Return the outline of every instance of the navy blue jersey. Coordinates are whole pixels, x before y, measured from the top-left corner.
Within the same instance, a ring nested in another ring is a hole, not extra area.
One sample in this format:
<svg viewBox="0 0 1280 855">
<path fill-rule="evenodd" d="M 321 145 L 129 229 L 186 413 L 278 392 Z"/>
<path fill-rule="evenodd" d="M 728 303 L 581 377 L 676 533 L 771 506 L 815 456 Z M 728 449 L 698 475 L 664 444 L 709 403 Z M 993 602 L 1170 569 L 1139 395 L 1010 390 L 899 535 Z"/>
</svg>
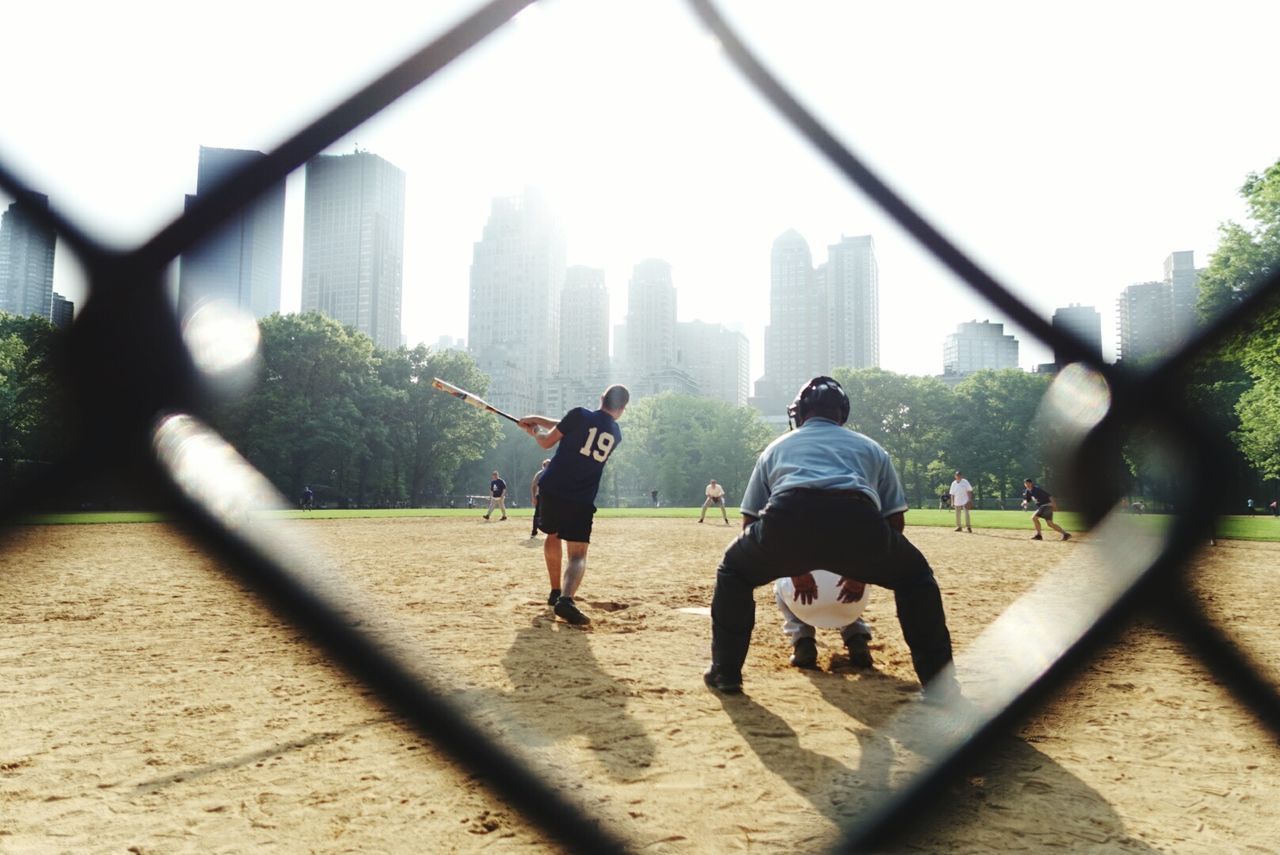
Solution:
<svg viewBox="0 0 1280 855">
<path fill-rule="evenodd" d="M 1037 505 L 1042 505 L 1050 503 L 1052 497 L 1049 493 L 1037 485 L 1025 490 L 1023 496 L 1025 501 L 1032 502 Z"/>
<path fill-rule="evenodd" d="M 507 489 L 507 484 L 503 479 L 499 478 L 491 481 L 490 485 L 491 495 L 496 498 L 504 496 Z"/>
<path fill-rule="evenodd" d="M 553 458 L 539 482 L 539 491 L 563 499 L 593 506 L 605 464 L 609 456 L 621 441 L 621 431 L 612 416 L 602 410 L 588 410 L 584 408 L 574 408 L 567 413 L 556 426 L 562 435 Z"/>
</svg>

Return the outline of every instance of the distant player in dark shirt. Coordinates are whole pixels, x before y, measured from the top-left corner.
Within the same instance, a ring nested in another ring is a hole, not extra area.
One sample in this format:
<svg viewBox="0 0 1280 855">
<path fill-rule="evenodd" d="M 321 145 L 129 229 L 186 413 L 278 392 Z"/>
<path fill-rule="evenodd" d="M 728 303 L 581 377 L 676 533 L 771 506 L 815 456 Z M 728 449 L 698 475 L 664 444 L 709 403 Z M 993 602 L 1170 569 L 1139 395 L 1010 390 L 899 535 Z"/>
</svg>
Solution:
<svg viewBox="0 0 1280 855">
<path fill-rule="evenodd" d="M 1041 519 L 1050 527 L 1061 534 L 1063 541 L 1069 540 L 1072 536 L 1053 521 L 1053 514 L 1056 509 L 1056 505 L 1051 494 L 1047 491 L 1034 483 L 1033 479 L 1028 478 L 1024 480 L 1023 508 L 1027 507 L 1034 503 L 1036 509 L 1032 516 L 1032 521 L 1036 532 L 1032 540 L 1042 540 L 1041 527 L 1040 523 Z"/>
<path fill-rule="evenodd" d="M 500 476 L 496 469 L 493 473 L 489 488 L 490 494 L 487 510 L 483 517 L 485 521 L 489 520 L 495 505 L 500 509 L 502 514 L 500 521 L 507 520 L 505 501 L 507 486 L 506 482 Z"/>
<path fill-rule="evenodd" d="M 538 483 L 540 503 L 539 528 L 548 535 L 544 543 L 544 556 L 552 591 L 548 599 L 556 615 L 573 624 L 584 624 L 590 621 L 575 605 L 574 597 L 585 573 L 587 553 L 595 510 L 594 504 L 604 467 L 610 455 L 621 441 L 621 432 L 617 424 L 629 400 L 629 391 L 622 385 L 612 385 L 602 394 L 600 410 L 573 408 L 558 422 L 543 416 L 526 416 L 518 422 L 544 449 L 557 448 L 553 458 Z M 568 556 L 562 578 L 561 567 L 564 560 L 563 540 Z"/>
</svg>

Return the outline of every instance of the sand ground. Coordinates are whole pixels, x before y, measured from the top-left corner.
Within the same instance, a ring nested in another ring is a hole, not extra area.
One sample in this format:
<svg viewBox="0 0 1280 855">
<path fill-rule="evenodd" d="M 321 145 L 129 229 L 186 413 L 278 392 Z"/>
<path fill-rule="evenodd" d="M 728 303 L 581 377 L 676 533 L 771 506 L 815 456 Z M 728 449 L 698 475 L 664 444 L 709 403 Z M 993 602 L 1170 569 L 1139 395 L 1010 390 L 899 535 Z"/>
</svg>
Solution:
<svg viewBox="0 0 1280 855">
<path fill-rule="evenodd" d="M 377 852 L 545 850 L 551 845 L 467 774 L 450 766 L 254 600 L 175 529 L 162 525 L 29 527 L 12 531 L 0 563 L 0 852 Z M 819 632 L 821 672 L 794 670 L 768 592 L 762 589 L 744 699 L 724 701 L 702 687 L 715 563 L 737 528 L 680 520 L 599 520 L 580 602 L 595 622 L 584 631 L 555 621 L 544 603 L 547 587 L 540 546 L 528 542 L 527 519 L 485 523 L 477 519 L 305 520 L 280 524 L 326 553 L 377 611 L 372 630 L 414 659 L 489 729 L 642 852 L 814 852 L 835 841 L 838 827 L 920 766 L 925 759 L 885 733 L 883 724 L 911 706 L 916 685 L 888 592 L 875 590 L 867 614 L 876 632 L 874 672 L 843 669 L 837 632 Z M 908 851 L 1273 852 L 1276 848 L 1274 805 L 1280 792 L 1280 749 L 1170 635 L 1141 623 L 950 793 L 949 809 L 923 821 L 901 848 Z M 911 528 L 908 533 L 935 565 L 961 665 L 966 646 L 1066 550 L 1090 550 L 1090 541 L 1031 543 L 1022 532 Z M 1230 541 L 1204 553 L 1195 570 L 1208 605 L 1265 664 L 1278 661 L 1280 637 L 1272 606 L 1280 548 Z"/>
</svg>

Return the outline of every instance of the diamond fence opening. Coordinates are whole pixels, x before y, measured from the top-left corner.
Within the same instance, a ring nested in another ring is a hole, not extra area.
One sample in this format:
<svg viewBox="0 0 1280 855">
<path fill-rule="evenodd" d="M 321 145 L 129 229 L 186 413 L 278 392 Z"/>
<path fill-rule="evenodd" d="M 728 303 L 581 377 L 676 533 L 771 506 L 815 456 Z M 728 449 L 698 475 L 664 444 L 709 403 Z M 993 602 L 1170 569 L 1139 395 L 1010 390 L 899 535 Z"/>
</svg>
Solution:
<svg viewBox="0 0 1280 855">
<path fill-rule="evenodd" d="M 533 0 L 493 0 L 377 78 L 259 160 L 251 161 L 136 250 L 114 251 L 48 206 L 35 210 L 82 259 L 92 295 L 70 331 L 61 378 L 81 429 L 73 455 L 33 482 L 25 497 L 4 497 L 0 518 L 8 520 L 95 477 L 124 478 L 162 498 L 267 606 L 305 632 L 314 644 L 371 690 L 413 730 L 474 774 L 529 821 L 568 848 L 583 851 L 626 851 L 636 845 L 591 817 L 550 783 L 493 744 L 465 713 L 361 628 L 358 609 L 278 541 L 244 522 L 266 481 L 199 420 L 205 383 L 164 294 L 163 274 L 173 260 L 293 171 L 464 54 L 525 8 Z M 758 60 L 710 0 L 689 0 L 694 14 L 717 37 L 727 59 L 771 107 L 854 185 L 966 284 L 1022 327 L 1078 364 L 1051 386 L 1045 405 L 1065 427 L 1058 443 L 1059 469 L 1071 483 L 1092 482 L 1083 511 L 1096 528 L 1108 571 L 1074 612 L 1029 647 L 1018 621 L 1033 619 L 1062 577 L 1051 575 L 998 620 L 974 645 L 994 657 L 981 703 L 914 721 L 888 724 L 932 745 L 930 766 L 845 829 L 838 848 L 871 852 L 893 844 L 944 792 L 944 787 L 992 746 L 1018 720 L 1047 701 L 1139 614 L 1156 614 L 1274 736 L 1280 736 L 1280 697 L 1251 661 L 1197 603 L 1183 574 L 1191 554 L 1213 536 L 1213 514 L 1222 488 L 1215 474 L 1229 453 L 1223 439 L 1205 426 L 1182 395 L 1182 378 L 1194 360 L 1246 326 L 1262 306 L 1280 294 L 1280 276 L 1273 275 L 1245 300 L 1198 331 L 1181 350 L 1139 375 L 1104 363 L 1079 340 L 1054 328 L 948 240 L 837 138 Z M 1100 473 L 1099 461 L 1111 460 L 1135 429 L 1158 434 L 1180 476 L 1176 524 L 1157 538 L 1140 538 L 1114 513 L 1121 490 Z M 0 188 L 20 201 L 34 193 L 18 174 L 0 162 Z"/>
</svg>

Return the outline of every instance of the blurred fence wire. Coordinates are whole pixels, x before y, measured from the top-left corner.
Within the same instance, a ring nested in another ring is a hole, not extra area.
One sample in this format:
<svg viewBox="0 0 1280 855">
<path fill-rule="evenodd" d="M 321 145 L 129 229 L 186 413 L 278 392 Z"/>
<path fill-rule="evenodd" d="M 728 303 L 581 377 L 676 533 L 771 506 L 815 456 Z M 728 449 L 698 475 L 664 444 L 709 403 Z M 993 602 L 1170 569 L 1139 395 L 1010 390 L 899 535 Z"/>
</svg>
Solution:
<svg viewBox="0 0 1280 855">
<path fill-rule="evenodd" d="M 73 455 L 40 478 L 22 498 L 4 498 L 0 518 L 9 519 L 94 477 L 117 477 L 162 495 L 216 555 L 269 605 L 369 688 L 411 728 L 480 779 L 535 826 L 569 849 L 594 852 L 629 850 L 633 844 L 590 816 L 522 762 L 502 751 L 436 688 L 364 632 L 335 591 L 301 564 L 301 557 L 245 522 L 245 513 L 261 500 L 265 480 L 247 465 L 227 465 L 239 455 L 198 420 L 206 379 L 193 359 L 163 289 L 164 273 L 172 261 L 299 167 L 480 43 L 534 0 L 494 0 L 482 6 L 258 160 L 249 162 L 144 244 L 130 251 L 113 251 L 53 208 L 36 207 L 37 214 L 77 254 L 87 273 L 90 297 L 70 331 L 63 377 L 81 431 Z M 1056 380 L 1045 401 L 1066 429 L 1056 465 L 1073 484 L 1092 483 L 1083 511 L 1098 530 L 1097 543 L 1108 562 L 1109 582 L 1034 650 L 1006 669 L 979 706 L 910 726 L 932 729 L 935 746 L 929 767 L 843 831 L 841 850 L 872 851 L 901 842 L 906 831 L 944 794 L 944 786 L 992 747 L 1013 723 L 1042 704 L 1140 612 L 1157 615 L 1273 734 L 1280 736 L 1280 698 L 1254 664 L 1202 610 L 1183 580 L 1187 559 L 1210 538 L 1220 483 L 1213 475 L 1229 450 L 1186 405 L 1180 381 L 1195 359 L 1244 328 L 1265 301 L 1280 292 L 1280 277 L 1273 276 L 1238 305 L 1199 330 L 1183 349 L 1139 375 L 1102 363 L 1080 340 L 1053 327 L 947 239 L 826 128 L 756 57 L 710 0 L 689 0 L 693 13 L 719 40 L 725 56 L 767 103 L 841 173 L 946 267 L 1010 319 L 1079 365 Z M 1156 431 L 1182 486 L 1176 523 L 1155 542 L 1138 544 L 1114 512 L 1121 486 L 1097 483 L 1098 461 L 1113 458 L 1132 430 Z M 978 641 L 999 648 L 1003 634 L 1017 631 L 1018 612 L 1038 608 L 1033 590 Z M 0 161 L 0 188 L 20 201 L 35 191 Z"/>
</svg>

